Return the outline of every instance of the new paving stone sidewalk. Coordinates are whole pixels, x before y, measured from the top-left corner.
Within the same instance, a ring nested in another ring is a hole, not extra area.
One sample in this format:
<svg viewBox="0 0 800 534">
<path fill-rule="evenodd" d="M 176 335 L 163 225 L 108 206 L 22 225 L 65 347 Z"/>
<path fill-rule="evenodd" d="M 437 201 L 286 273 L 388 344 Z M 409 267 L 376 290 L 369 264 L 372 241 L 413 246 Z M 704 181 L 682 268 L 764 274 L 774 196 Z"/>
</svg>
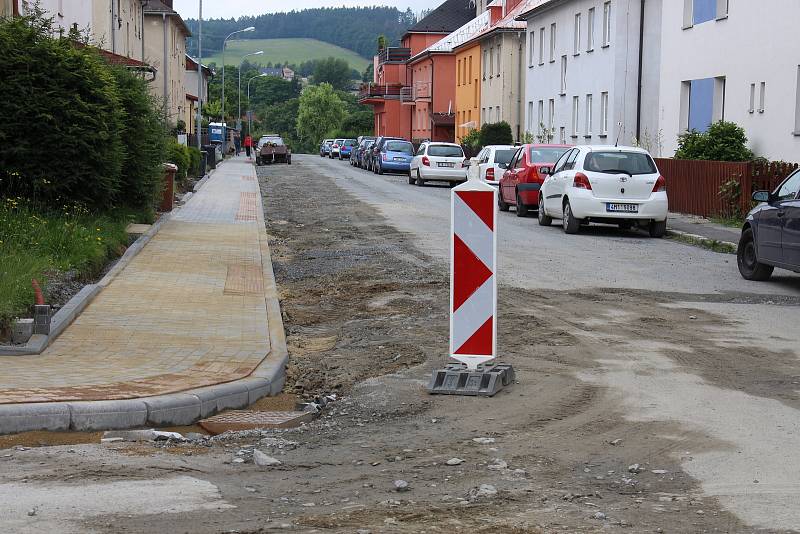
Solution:
<svg viewBox="0 0 800 534">
<path fill-rule="evenodd" d="M 202 188 L 161 229 L 121 273 L 105 288 L 76 320 L 39 356 L 0 356 L 0 404 L 131 399 L 167 394 L 238 380 L 249 376 L 270 353 L 267 292 L 274 288 L 268 254 L 261 199 L 254 167 L 242 157 L 224 162 Z"/>
</svg>

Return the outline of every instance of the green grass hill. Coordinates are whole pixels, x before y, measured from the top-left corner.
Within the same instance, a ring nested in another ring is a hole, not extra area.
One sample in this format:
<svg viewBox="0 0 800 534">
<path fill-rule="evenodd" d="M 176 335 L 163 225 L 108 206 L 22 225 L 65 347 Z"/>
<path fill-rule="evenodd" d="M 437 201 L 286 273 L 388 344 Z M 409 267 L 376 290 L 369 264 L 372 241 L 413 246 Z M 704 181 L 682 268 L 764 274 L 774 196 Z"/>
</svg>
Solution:
<svg viewBox="0 0 800 534">
<path fill-rule="evenodd" d="M 227 65 L 237 65 L 245 54 L 262 50 L 264 54 L 246 58 L 250 63 L 264 65 L 268 63 L 286 63 L 298 65 L 303 62 L 318 59 L 325 59 L 332 56 L 347 61 L 351 68 L 362 72 L 369 63 L 368 59 L 362 57 L 350 50 L 314 39 L 302 38 L 288 38 L 284 39 L 250 39 L 227 42 L 225 58 Z M 222 63 L 222 54 L 218 53 L 202 59 L 205 64 L 215 63 L 220 67 Z"/>
</svg>

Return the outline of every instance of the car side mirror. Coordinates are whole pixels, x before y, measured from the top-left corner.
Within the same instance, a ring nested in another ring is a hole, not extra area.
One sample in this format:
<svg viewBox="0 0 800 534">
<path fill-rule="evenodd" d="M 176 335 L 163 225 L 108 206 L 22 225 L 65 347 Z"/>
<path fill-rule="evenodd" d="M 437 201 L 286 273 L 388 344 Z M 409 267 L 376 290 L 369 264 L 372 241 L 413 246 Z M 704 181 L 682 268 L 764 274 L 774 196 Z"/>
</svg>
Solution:
<svg viewBox="0 0 800 534">
<path fill-rule="evenodd" d="M 541 167 L 539 170 L 539 174 L 546 176 L 552 175 L 554 170 L 550 167 Z"/>
<path fill-rule="evenodd" d="M 771 193 L 768 191 L 755 191 L 752 196 L 753 201 L 762 203 L 766 202 L 770 202 L 771 198 Z"/>
</svg>

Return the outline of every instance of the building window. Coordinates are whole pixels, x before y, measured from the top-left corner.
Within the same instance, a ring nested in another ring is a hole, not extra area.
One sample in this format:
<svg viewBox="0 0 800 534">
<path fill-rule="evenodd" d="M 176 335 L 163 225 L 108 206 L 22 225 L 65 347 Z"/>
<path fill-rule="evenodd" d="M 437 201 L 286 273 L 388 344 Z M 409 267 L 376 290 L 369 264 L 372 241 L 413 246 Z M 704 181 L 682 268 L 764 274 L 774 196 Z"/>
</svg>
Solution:
<svg viewBox="0 0 800 534">
<path fill-rule="evenodd" d="M 795 135 L 800 136 L 800 66 L 798 66 L 797 78 L 796 97 L 796 106 L 795 129 Z"/>
<path fill-rule="evenodd" d="M 560 93 L 562 96 L 566 94 L 567 78 L 567 62 L 568 60 L 566 55 L 563 55 L 561 59 L 561 89 Z"/>
<path fill-rule="evenodd" d="M 585 137 L 591 137 L 593 129 L 593 95 L 589 93 L 586 97 L 586 126 L 585 130 L 586 132 Z"/>
<path fill-rule="evenodd" d="M 594 47 L 595 21 L 595 7 L 588 9 L 587 20 L 587 52 L 593 51 Z"/>
<path fill-rule="evenodd" d="M 496 60 L 496 64 L 497 68 L 496 75 L 499 77 L 501 73 L 501 45 L 498 44 L 496 51 L 497 56 Z"/>
<path fill-rule="evenodd" d="M 550 130 L 552 130 L 554 126 L 555 104 L 555 100 L 550 98 L 549 102 L 548 119 L 548 126 Z"/>
<path fill-rule="evenodd" d="M 714 90 L 715 82 L 714 78 L 693 80 L 689 82 L 688 108 L 688 130 L 695 130 L 701 132 L 706 132 L 713 121 L 714 113 Z"/>
<path fill-rule="evenodd" d="M 754 83 L 750 85 L 750 94 L 749 107 L 748 112 L 752 114 L 753 113 L 755 112 L 755 103 L 756 87 L 756 83 L 755 85 Z"/>
<path fill-rule="evenodd" d="M 457 63 L 457 85 L 461 86 L 462 74 L 462 61 L 460 58 Z"/>
<path fill-rule="evenodd" d="M 484 125 L 486 122 L 486 108 L 482 108 L 481 111 L 481 125 Z"/>
<path fill-rule="evenodd" d="M 579 113 L 579 97 L 574 95 L 573 99 L 572 120 L 572 137 L 577 138 L 579 134 L 579 122 L 580 118 Z"/>
<path fill-rule="evenodd" d="M 468 74 L 468 78 L 467 82 L 472 84 L 473 72 L 473 57 L 474 56 L 470 55 L 468 60 L 469 62 Z"/>
<path fill-rule="evenodd" d="M 489 53 L 489 72 L 490 78 L 493 76 L 494 72 L 494 47 L 491 47 Z"/>
<path fill-rule="evenodd" d="M 483 64 L 482 68 L 483 74 L 482 76 L 483 80 L 486 80 L 486 72 L 488 64 L 488 55 L 489 51 L 485 48 L 483 51 Z"/>
<path fill-rule="evenodd" d="M 545 32 L 545 28 L 541 28 L 539 38 L 539 65 L 544 65 L 544 54 Z"/>
<path fill-rule="evenodd" d="M 500 106 L 497 106 L 495 110 L 495 122 L 500 122 L 501 120 L 501 113 Z"/>
<path fill-rule="evenodd" d="M 690 28 L 695 25 L 702 24 L 710 21 L 723 19 L 728 16 L 729 4 L 729 0 L 684 0 L 684 18 L 683 25 L 684 29 Z"/>
<path fill-rule="evenodd" d="M 576 55 L 580 54 L 581 46 L 581 14 L 577 13 L 575 16 L 574 33 L 574 54 Z"/>
<path fill-rule="evenodd" d="M 602 92 L 601 95 L 601 135 L 608 135 L 609 104 L 609 97 L 608 92 Z"/>
<path fill-rule="evenodd" d="M 535 131 L 539 131 L 544 124 L 544 100 L 540 100 L 538 103 L 538 121 L 535 127 Z M 800 71 L 799 74 L 800 77 Z"/>
<path fill-rule="evenodd" d="M 560 126 L 560 134 L 559 136 L 561 145 L 566 144 L 566 128 L 562 126 L 561 128 Z"/>
<path fill-rule="evenodd" d="M 533 117 L 534 109 L 534 105 L 533 101 L 529 101 L 527 109 L 528 113 L 527 114 L 527 123 L 526 128 L 528 132 L 533 131 L 533 124 L 532 126 L 534 115 Z"/>
<path fill-rule="evenodd" d="M 534 66 L 535 58 L 535 38 L 536 34 L 535 30 L 530 32 L 529 37 L 529 58 L 528 64 L 530 67 Z"/>
<path fill-rule="evenodd" d="M 556 48 L 556 23 L 552 23 L 550 29 L 550 62 L 555 62 Z"/>
<path fill-rule="evenodd" d="M 765 111 L 765 98 L 766 82 L 761 82 L 760 87 L 759 109 L 758 110 L 759 113 L 764 113 Z"/>
<path fill-rule="evenodd" d="M 604 2 L 603 37 L 602 46 L 606 47 L 610 45 L 611 33 L 611 1 Z"/>
</svg>

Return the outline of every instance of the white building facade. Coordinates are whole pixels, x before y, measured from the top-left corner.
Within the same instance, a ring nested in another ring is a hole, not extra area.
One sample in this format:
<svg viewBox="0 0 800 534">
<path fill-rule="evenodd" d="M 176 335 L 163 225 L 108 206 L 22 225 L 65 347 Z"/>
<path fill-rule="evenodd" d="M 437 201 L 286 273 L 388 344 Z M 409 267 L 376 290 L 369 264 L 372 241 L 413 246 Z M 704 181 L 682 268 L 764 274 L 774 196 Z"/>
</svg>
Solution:
<svg viewBox="0 0 800 534">
<path fill-rule="evenodd" d="M 691 127 L 702 131 L 712 122 L 722 119 L 734 122 L 745 129 L 751 148 L 756 154 L 773 160 L 800 161 L 800 47 L 797 43 L 797 23 L 800 19 L 800 3 L 796 0 L 775 0 L 756 2 L 749 0 L 672 0 L 664 2 L 662 20 L 662 50 L 660 81 L 660 127 L 664 135 L 664 152 L 671 156 L 677 147 L 677 136 Z"/>
<path fill-rule="evenodd" d="M 644 32 L 640 32 L 642 17 L 642 2 L 630 0 L 544 0 L 520 16 L 527 22 L 526 62 L 525 128 L 537 141 L 571 144 L 631 144 L 637 139 L 654 137 L 656 130 L 660 46 L 659 33 L 661 0 L 649 0 L 644 6 Z M 639 67 L 641 46 L 641 77 Z"/>
</svg>

